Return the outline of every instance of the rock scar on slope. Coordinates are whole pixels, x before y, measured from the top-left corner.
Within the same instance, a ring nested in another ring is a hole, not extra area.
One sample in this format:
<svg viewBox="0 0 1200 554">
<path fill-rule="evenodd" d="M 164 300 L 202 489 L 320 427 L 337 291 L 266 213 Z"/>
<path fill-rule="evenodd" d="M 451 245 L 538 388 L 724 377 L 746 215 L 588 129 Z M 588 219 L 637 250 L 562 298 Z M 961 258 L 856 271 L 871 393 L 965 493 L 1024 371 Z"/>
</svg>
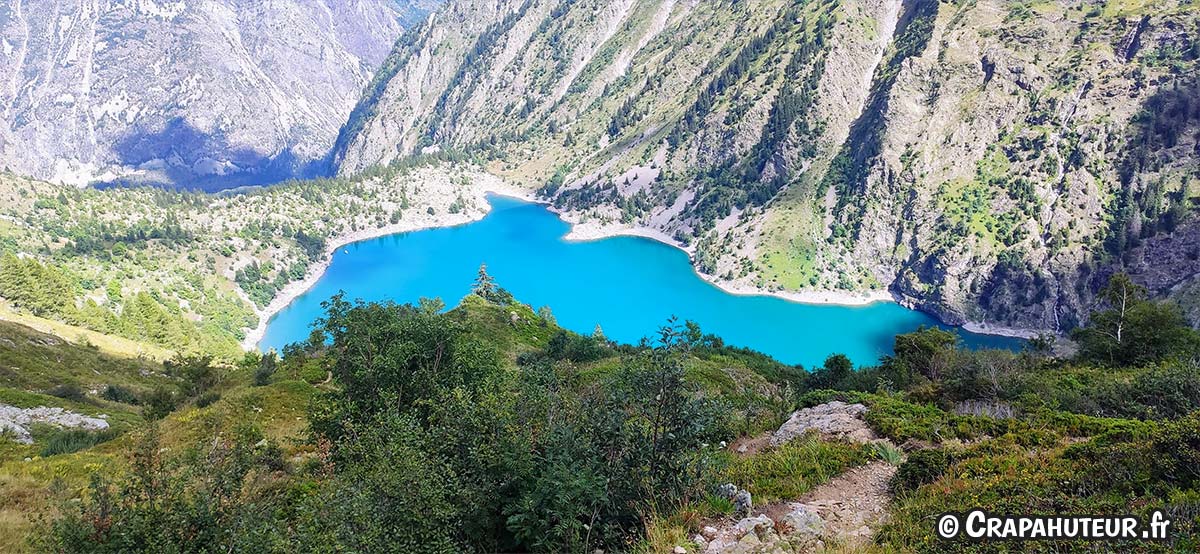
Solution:
<svg viewBox="0 0 1200 554">
<path fill-rule="evenodd" d="M 40 407 L 24 409 L 2 404 L 0 404 L 0 433 L 8 433 L 12 435 L 15 441 L 24 444 L 31 444 L 33 440 L 30 431 L 30 427 L 35 424 L 46 424 L 64 428 L 75 428 L 91 430 L 101 430 L 106 429 L 110 426 L 104 419 L 86 416 L 56 407 Z"/>
</svg>

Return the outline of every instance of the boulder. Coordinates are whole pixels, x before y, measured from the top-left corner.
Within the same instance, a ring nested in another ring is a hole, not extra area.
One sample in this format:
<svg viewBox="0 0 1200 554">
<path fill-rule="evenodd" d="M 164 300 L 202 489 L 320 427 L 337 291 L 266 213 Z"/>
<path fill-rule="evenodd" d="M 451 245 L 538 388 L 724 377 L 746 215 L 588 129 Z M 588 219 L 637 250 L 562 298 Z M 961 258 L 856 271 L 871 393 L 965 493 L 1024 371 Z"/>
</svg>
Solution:
<svg viewBox="0 0 1200 554">
<path fill-rule="evenodd" d="M 739 514 L 748 514 L 752 508 L 753 505 L 751 493 L 743 489 L 738 491 L 733 500 L 735 512 Z"/>
<path fill-rule="evenodd" d="M 816 513 L 803 504 L 793 503 L 788 506 L 792 509 L 781 518 L 781 523 L 790 529 L 790 535 L 807 535 L 818 536 L 824 531 L 824 520 Z"/>
<path fill-rule="evenodd" d="M 29 429 L 33 424 L 47 424 L 62 428 L 77 428 L 91 430 L 101 430 L 106 429 L 110 426 L 104 419 L 86 416 L 56 407 L 39 407 L 23 409 L 7 405 L 0 404 L 0 433 L 10 433 L 18 443 L 29 444 L 33 442 Z"/>
<path fill-rule="evenodd" d="M 754 534 L 761 538 L 769 532 L 773 532 L 774 522 L 771 518 L 765 515 L 759 515 L 742 519 L 735 525 L 735 529 L 738 535 L 744 537 L 749 534 Z"/>
<path fill-rule="evenodd" d="M 868 409 L 863 404 L 848 404 L 838 401 L 833 401 L 828 403 L 796 411 L 789 418 L 771 437 L 771 445 L 776 446 L 786 443 L 811 431 L 819 433 L 822 437 L 841 439 L 857 443 L 866 443 L 879 439 L 868 426 L 863 418 Z"/>
</svg>

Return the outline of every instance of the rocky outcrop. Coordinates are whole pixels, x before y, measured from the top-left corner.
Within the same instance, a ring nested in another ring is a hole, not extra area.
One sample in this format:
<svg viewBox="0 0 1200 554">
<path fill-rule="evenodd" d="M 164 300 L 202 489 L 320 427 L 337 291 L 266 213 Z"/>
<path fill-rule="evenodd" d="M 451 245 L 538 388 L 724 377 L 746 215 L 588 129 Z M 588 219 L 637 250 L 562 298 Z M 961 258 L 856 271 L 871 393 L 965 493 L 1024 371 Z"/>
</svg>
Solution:
<svg viewBox="0 0 1200 554">
<path fill-rule="evenodd" d="M 868 411 L 866 406 L 859 404 L 848 404 L 838 401 L 834 401 L 794 412 L 771 437 L 771 444 L 777 446 L 814 431 L 826 439 L 838 439 L 858 443 L 866 443 L 878 440 L 877 436 L 867 425 L 862 416 Z"/>
<path fill-rule="evenodd" d="M 33 441 L 30 431 L 30 427 L 36 424 L 43 424 L 63 428 L 73 428 L 89 430 L 101 430 L 106 429 L 110 426 L 105 419 L 86 416 L 55 407 L 41 407 L 22 409 L 0 403 L 0 435 L 8 434 L 17 442 L 30 445 Z"/>
<path fill-rule="evenodd" d="M 401 22 L 415 23 L 434 1 L 355 0 L 291 0 L 270 2 L 165 0 L 77 2 L 50 0 L 0 0 L 0 167 L 38 178 L 80 185 L 100 182 L 143 181 L 196 185 L 269 181 L 324 172 L 328 151 L 360 93 L 401 32 Z"/>
<path fill-rule="evenodd" d="M 731 483 L 719 486 L 717 494 L 735 503 L 734 516 L 703 527 L 691 540 L 702 552 L 713 554 L 747 554 L 820 551 L 827 542 L 850 546 L 867 543 L 887 514 L 886 508 L 890 498 L 887 485 L 897 468 L 885 462 L 875 462 L 853 469 L 814 489 L 800 498 L 754 507 L 750 493 Z M 863 416 L 869 409 L 863 405 L 834 401 L 796 411 L 770 438 L 771 447 L 776 447 L 808 434 L 816 433 L 821 439 L 865 443 L 880 440 L 866 425 Z"/>
</svg>

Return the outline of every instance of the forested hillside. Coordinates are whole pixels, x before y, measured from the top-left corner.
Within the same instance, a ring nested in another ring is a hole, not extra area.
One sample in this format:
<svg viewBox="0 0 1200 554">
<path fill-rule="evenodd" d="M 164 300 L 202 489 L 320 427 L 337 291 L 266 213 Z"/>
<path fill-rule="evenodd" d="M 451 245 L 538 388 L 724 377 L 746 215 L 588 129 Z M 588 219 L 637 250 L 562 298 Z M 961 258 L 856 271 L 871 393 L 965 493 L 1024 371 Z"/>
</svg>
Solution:
<svg viewBox="0 0 1200 554">
<path fill-rule="evenodd" d="M 540 192 L 571 219 L 592 226 L 649 228 L 662 231 L 690 250 L 699 271 L 732 284 L 772 290 L 889 291 L 904 302 L 936 314 L 949 323 L 979 322 L 1033 330 L 1069 331 L 1083 322 L 1109 274 L 1125 271 L 1157 296 L 1179 299 L 1196 322 L 1197 222 L 1194 211 L 1200 161 L 1197 59 L 1200 55 L 1200 8 L 1193 2 L 930 0 L 846 0 L 717 2 L 545 0 L 494 2 L 459 1 L 399 42 L 340 135 L 334 157 L 344 175 L 422 152 L 451 149 L 490 157 L 489 170 Z"/>
<path fill-rule="evenodd" d="M 478 177 L 478 172 L 434 159 L 363 174 L 352 179 L 313 180 L 223 195 L 151 188 L 83 189 L 0 174 L 0 300 L 30 314 L 187 353 L 203 353 L 232 359 L 241 355 L 240 344 L 259 323 L 264 310 L 284 287 L 312 276 L 327 260 L 329 245 L 352 237 L 470 221 L 488 208 L 481 188 L 471 185 Z"/>
</svg>

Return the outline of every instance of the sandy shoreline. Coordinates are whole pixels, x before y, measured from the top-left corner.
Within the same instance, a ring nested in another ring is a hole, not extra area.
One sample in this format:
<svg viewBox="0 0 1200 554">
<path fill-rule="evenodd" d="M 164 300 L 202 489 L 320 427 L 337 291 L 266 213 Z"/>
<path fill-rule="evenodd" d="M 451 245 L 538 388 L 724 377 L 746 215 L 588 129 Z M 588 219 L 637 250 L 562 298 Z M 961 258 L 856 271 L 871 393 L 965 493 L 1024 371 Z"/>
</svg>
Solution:
<svg viewBox="0 0 1200 554">
<path fill-rule="evenodd" d="M 825 290 L 787 291 L 768 291 L 751 286 L 735 284 L 700 272 L 692 265 L 693 272 L 702 279 L 729 294 L 744 296 L 771 296 L 802 304 L 853 306 L 864 306 L 879 302 L 896 302 L 895 298 L 886 291 L 849 292 Z M 574 223 L 571 231 L 565 238 L 570 241 L 586 242 L 619 236 L 633 236 L 651 239 L 676 248 L 691 256 L 692 252 L 682 246 L 670 236 L 658 230 L 620 225 L 607 225 L 586 222 Z"/>
<path fill-rule="evenodd" d="M 1023 339 L 1033 339 L 1044 333 L 1027 329 L 1014 328 L 995 325 L 984 322 L 967 322 L 960 327 L 972 333 Z"/>
<path fill-rule="evenodd" d="M 408 220 L 382 227 L 361 230 L 330 239 L 324 255 L 320 262 L 313 264 L 304 278 L 290 283 L 280 290 L 268 306 L 255 309 L 259 322 L 256 328 L 247 330 L 241 347 L 246 350 L 256 350 L 272 318 L 315 285 L 324 274 L 338 249 L 360 241 L 401 233 L 466 224 L 483 219 L 491 210 L 491 205 L 484 201 L 483 206 L 471 211 L 457 214 L 441 213 L 431 218 Z M 729 294 L 745 296 L 770 296 L 804 304 L 850 306 L 864 306 L 879 302 L 897 302 L 896 298 L 885 290 L 858 292 L 823 290 L 797 291 L 769 291 L 750 286 L 723 281 L 713 276 L 702 274 L 693 265 L 692 270 L 699 277 Z M 551 207 L 551 211 L 573 226 L 564 240 L 583 242 L 621 236 L 632 236 L 650 239 L 681 250 L 690 256 L 691 252 L 665 233 L 658 230 L 631 226 L 576 221 Z M 495 194 L 546 205 L 530 192 L 507 184 L 498 178 L 472 183 L 472 192 L 482 195 Z M 973 333 L 1028 339 L 1039 335 L 1036 331 L 1004 327 L 978 322 L 969 322 L 961 327 Z"/>
</svg>

